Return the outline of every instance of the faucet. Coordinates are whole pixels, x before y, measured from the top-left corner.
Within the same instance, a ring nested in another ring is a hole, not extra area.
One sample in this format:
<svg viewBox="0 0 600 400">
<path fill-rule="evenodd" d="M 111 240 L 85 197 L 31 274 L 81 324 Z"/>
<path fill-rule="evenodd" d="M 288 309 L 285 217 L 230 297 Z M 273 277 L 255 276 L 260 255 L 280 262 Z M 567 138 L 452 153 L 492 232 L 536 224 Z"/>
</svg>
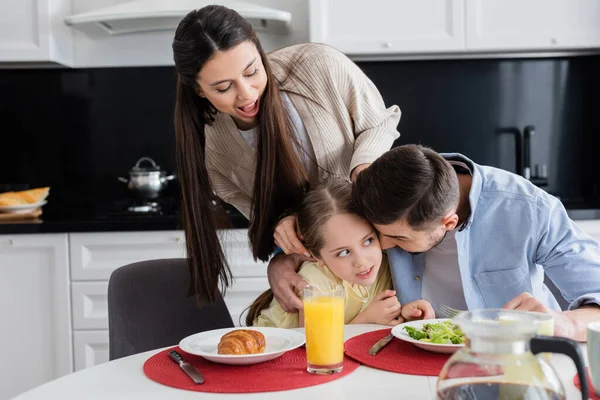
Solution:
<svg viewBox="0 0 600 400">
<path fill-rule="evenodd" d="M 535 126 L 531 125 L 527 125 L 523 130 L 522 134 L 518 128 L 514 127 L 498 128 L 496 131 L 497 134 L 511 134 L 514 136 L 515 144 L 515 172 L 540 187 L 548 185 L 547 172 L 547 165 L 543 164 L 540 172 L 538 164 L 536 164 L 532 175 L 531 160 L 531 138 L 535 133 Z"/>
</svg>

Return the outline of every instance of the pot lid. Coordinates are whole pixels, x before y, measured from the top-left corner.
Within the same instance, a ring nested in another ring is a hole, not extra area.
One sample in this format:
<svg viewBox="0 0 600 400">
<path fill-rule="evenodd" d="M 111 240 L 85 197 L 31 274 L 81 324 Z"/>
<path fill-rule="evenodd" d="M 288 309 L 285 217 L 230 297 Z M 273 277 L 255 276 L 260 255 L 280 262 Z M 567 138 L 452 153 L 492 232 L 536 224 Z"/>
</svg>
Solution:
<svg viewBox="0 0 600 400">
<path fill-rule="evenodd" d="M 134 167 L 132 167 L 131 172 L 147 172 L 160 171 L 160 166 L 157 165 L 154 160 L 149 157 L 141 157 L 136 163 Z M 151 162 L 151 166 L 141 166 L 141 163 L 145 161 Z"/>
</svg>

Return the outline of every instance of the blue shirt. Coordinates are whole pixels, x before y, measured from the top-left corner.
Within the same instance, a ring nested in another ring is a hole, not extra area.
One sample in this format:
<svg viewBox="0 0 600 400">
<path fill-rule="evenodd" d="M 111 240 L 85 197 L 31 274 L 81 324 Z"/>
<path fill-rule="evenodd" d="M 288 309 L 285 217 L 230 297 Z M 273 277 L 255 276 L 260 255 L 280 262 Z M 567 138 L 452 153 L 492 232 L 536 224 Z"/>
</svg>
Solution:
<svg viewBox="0 0 600 400">
<path fill-rule="evenodd" d="M 499 308 L 523 292 L 528 292 L 554 311 L 561 311 L 558 302 L 544 283 L 544 274 L 548 275 L 569 303 L 569 309 L 575 309 L 584 304 L 600 304 L 600 246 L 595 240 L 576 226 L 560 201 L 518 175 L 496 168 L 479 165 L 460 154 L 441 154 L 445 159 L 464 162 L 472 171 L 472 184 L 469 195 L 470 215 L 456 233 L 459 266 L 466 303 L 469 309 L 488 308 Z M 421 298 L 422 278 L 424 264 L 424 254 L 412 254 L 397 247 L 387 250 L 395 289 L 402 304 Z"/>
</svg>

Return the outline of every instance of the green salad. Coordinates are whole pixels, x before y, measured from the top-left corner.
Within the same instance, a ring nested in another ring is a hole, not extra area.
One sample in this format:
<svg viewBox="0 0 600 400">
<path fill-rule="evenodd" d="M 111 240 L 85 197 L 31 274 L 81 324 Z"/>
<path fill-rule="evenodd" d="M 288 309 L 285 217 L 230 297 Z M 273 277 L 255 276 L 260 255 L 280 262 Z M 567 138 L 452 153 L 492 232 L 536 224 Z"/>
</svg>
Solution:
<svg viewBox="0 0 600 400">
<path fill-rule="evenodd" d="M 450 321 L 443 321 L 439 323 L 427 323 L 423 325 L 421 329 L 416 329 L 409 326 L 402 327 L 412 339 L 439 344 L 464 344 L 465 342 L 464 334 L 458 325 L 454 324 Z"/>
</svg>

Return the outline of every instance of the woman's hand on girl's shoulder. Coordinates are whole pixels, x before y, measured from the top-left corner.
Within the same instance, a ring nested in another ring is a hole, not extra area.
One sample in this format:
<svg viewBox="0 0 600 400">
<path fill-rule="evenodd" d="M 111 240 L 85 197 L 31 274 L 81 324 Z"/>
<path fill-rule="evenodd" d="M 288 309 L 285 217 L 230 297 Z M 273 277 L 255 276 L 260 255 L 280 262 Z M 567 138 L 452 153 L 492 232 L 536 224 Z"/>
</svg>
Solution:
<svg viewBox="0 0 600 400">
<path fill-rule="evenodd" d="M 275 244 L 281 248 L 285 254 L 296 254 L 303 255 L 306 257 L 312 257 L 300 240 L 301 235 L 298 229 L 296 215 L 291 215 L 281 219 L 278 223 L 274 233 Z"/>
</svg>

